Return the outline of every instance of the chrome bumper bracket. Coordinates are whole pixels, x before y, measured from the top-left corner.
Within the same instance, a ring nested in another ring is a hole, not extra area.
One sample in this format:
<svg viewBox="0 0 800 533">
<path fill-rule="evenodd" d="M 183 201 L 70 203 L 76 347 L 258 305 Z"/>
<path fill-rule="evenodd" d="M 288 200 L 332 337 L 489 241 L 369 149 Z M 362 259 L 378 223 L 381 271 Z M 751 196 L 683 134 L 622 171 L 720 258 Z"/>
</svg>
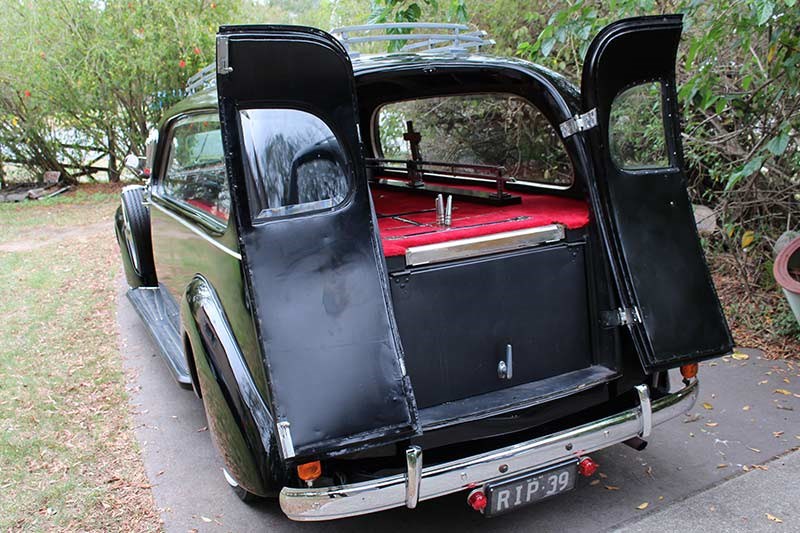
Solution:
<svg viewBox="0 0 800 533">
<path fill-rule="evenodd" d="M 635 387 L 637 391 L 639 399 L 641 415 L 642 427 L 641 431 L 638 435 L 642 438 L 646 438 L 651 434 L 652 428 L 652 409 L 648 385 L 644 384 L 640 384 Z"/>
<path fill-rule="evenodd" d="M 405 500 L 406 506 L 410 509 L 414 509 L 419 501 L 420 486 L 422 478 L 422 448 L 418 446 L 410 446 L 406 451 L 407 472 L 406 477 L 406 496 Z"/>
</svg>

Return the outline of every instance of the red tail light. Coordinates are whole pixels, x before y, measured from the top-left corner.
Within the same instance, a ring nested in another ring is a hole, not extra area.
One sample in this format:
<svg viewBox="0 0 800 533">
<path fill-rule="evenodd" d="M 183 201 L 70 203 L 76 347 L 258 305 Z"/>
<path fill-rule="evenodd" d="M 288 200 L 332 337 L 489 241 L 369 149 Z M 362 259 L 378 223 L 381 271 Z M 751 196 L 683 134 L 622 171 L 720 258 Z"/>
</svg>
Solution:
<svg viewBox="0 0 800 533">
<path fill-rule="evenodd" d="M 584 457 L 579 461 L 578 466 L 578 473 L 585 477 L 589 477 L 593 475 L 597 470 L 600 465 L 589 457 Z"/>
<path fill-rule="evenodd" d="M 488 501 L 485 495 L 482 490 L 476 489 L 471 492 L 468 497 L 467 501 L 471 508 L 475 509 L 474 510 L 482 512 L 486 508 Z"/>
</svg>

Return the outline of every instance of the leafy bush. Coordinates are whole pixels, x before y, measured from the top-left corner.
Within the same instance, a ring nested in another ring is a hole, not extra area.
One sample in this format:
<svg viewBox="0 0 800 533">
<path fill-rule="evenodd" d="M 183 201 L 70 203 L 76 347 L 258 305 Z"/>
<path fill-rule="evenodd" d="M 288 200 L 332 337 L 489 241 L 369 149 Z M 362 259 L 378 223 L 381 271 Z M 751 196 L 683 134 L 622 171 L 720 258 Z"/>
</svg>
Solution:
<svg viewBox="0 0 800 533">
<path fill-rule="evenodd" d="M 739 270 L 748 283 L 758 282 L 770 257 L 773 240 L 785 229 L 797 228 L 800 221 L 800 65 L 800 11 L 795 0 L 745 0 L 734 2 L 723 0 L 617 0 L 607 3 L 578 0 L 552 7 L 514 0 L 500 0 L 490 3 L 470 3 L 476 23 L 487 27 L 498 40 L 498 47 L 559 71 L 579 81 L 584 56 L 592 39 L 603 26 L 623 17 L 678 12 L 684 14 L 684 32 L 677 69 L 680 102 L 684 111 L 684 149 L 689 169 L 690 191 L 695 202 L 711 205 L 716 210 L 722 231 L 713 242 L 717 246 L 736 253 Z"/>
</svg>

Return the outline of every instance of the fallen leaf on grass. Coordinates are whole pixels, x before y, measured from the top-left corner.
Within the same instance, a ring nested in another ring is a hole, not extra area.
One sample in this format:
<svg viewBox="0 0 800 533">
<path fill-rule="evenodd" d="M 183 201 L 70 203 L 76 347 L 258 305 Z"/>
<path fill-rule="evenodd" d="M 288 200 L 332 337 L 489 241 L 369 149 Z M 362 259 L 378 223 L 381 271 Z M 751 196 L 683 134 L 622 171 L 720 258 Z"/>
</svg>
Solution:
<svg viewBox="0 0 800 533">
<path fill-rule="evenodd" d="M 615 491 L 619 490 L 619 487 L 617 486 L 609 485 L 605 485 L 605 488 L 610 491 Z"/>
<path fill-rule="evenodd" d="M 707 422 L 705 425 L 708 427 L 714 427 L 718 426 L 718 423 L 714 422 Z"/>
<path fill-rule="evenodd" d="M 776 389 L 772 392 L 775 393 L 784 395 L 788 396 L 793 394 L 788 390 L 784 389 L 783 389 Z"/>
<path fill-rule="evenodd" d="M 743 361 L 749 359 L 750 356 L 746 354 L 736 352 L 731 355 L 732 358 L 736 360 Z"/>
<path fill-rule="evenodd" d="M 769 513 L 765 513 L 766 516 L 768 520 L 778 523 L 782 523 L 784 521 L 783 520 Z"/>
<path fill-rule="evenodd" d="M 646 509 L 649 505 L 649 502 L 644 502 L 637 506 L 637 509 L 642 510 Z"/>
<path fill-rule="evenodd" d="M 702 405 L 704 409 L 708 410 L 712 410 L 713 408 L 713 406 L 709 403 L 708 402 L 704 402 Z"/>
</svg>

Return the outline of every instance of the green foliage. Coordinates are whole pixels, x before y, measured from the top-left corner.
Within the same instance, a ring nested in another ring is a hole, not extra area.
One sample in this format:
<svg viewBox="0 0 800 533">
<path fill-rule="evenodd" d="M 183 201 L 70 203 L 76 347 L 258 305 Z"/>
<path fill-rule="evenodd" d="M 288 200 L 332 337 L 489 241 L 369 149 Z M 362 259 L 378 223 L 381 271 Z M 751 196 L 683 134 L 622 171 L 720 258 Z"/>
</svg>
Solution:
<svg viewBox="0 0 800 533">
<path fill-rule="evenodd" d="M 552 5 L 511 0 L 470 3 L 474 23 L 490 32 L 502 50 L 557 70 L 576 82 L 580 79 L 584 56 L 593 37 L 609 22 L 625 17 L 679 12 L 684 14 L 684 31 L 677 67 L 679 98 L 683 111 L 684 150 L 689 173 L 690 191 L 696 201 L 714 206 L 724 229 L 716 243 L 741 255 L 742 274 L 755 284 L 764 263 L 769 260 L 771 241 L 786 228 L 797 227 L 800 216 L 800 34 L 800 11 L 795 0 L 614 0 L 607 2 L 576 0 Z M 765 235 L 745 251 L 737 244 L 747 231 Z"/>
<path fill-rule="evenodd" d="M 223 1 L 165 0 L 121 1 L 63 0 L 57 7 L 43 2 L 17 2 L 0 13 L 0 44 L 4 51 L 0 63 L 0 152 L 5 160 L 27 166 L 35 176 L 45 170 L 58 169 L 67 178 L 106 170 L 112 179 L 118 177 L 122 158 L 131 151 L 141 152 L 148 128 L 157 120 L 163 108 L 175 102 L 187 77 L 213 60 L 215 27 L 236 15 L 237 4 Z"/>
<path fill-rule="evenodd" d="M 422 2 L 407 0 L 372 0 L 372 12 L 369 19 L 369 23 L 380 23 L 395 22 L 400 23 L 430 20 L 441 22 L 440 18 L 443 17 L 448 21 L 463 23 L 468 18 L 465 0 L 445 0 L 441 6 L 439 0 L 422 0 Z M 389 41 L 388 52 L 397 52 L 408 42 L 403 40 Z M 393 28 L 386 31 L 390 35 L 403 35 L 412 33 L 412 29 L 404 28 Z"/>
</svg>

